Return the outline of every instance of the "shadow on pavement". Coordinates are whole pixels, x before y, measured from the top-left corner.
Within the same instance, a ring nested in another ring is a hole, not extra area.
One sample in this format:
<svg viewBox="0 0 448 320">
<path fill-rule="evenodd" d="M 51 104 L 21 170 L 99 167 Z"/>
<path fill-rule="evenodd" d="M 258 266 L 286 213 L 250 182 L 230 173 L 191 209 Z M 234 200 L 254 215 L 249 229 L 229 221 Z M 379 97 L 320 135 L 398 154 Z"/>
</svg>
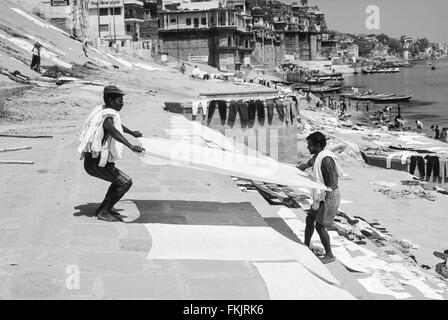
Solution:
<svg viewBox="0 0 448 320">
<path fill-rule="evenodd" d="M 95 215 L 95 210 L 99 207 L 100 203 L 89 203 L 87 204 L 79 205 L 74 207 L 74 209 L 78 211 L 73 214 L 73 215 L 77 217 L 82 216 L 90 217 L 94 217 Z"/>
<path fill-rule="evenodd" d="M 221 225 L 244 226 L 267 226 L 263 219 L 250 202 L 232 203 L 211 202 L 203 201 L 156 200 L 129 200 L 127 201 L 132 201 L 137 207 L 140 213 L 140 217 L 129 223 L 153 223 L 176 224 L 205 225 Z"/>
<path fill-rule="evenodd" d="M 139 217 L 133 221 L 125 222 L 131 224 L 145 224 L 149 223 L 172 224 L 236 226 L 270 227 L 287 238 L 298 243 L 302 243 L 295 235 L 281 218 L 263 218 L 257 211 L 250 202 L 223 203 L 219 202 L 195 201 L 165 200 L 139 200 L 127 199 L 123 201 L 130 201 L 135 204 L 139 212 Z M 94 217 L 95 210 L 101 203 L 89 203 L 73 207 L 77 211 L 73 215 L 78 217 L 81 216 Z"/>
<path fill-rule="evenodd" d="M 91 217 L 95 217 L 95 211 L 100 205 L 100 203 L 86 203 L 88 204 L 79 205 L 74 207 L 74 209 L 78 211 L 72 215 L 77 217 L 82 216 Z M 114 209 L 114 211 L 123 211 L 120 209 Z"/>
</svg>

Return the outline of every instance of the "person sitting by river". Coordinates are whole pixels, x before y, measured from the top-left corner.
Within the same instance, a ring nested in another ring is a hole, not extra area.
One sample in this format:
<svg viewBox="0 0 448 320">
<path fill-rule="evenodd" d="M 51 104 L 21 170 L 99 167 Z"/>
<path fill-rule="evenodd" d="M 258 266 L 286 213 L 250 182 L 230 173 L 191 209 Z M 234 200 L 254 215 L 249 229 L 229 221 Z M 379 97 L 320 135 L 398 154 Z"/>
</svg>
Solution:
<svg viewBox="0 0 448 320">
<path fill-rule="evenodd" d="M 440 135 L 440 141 L 444 142 L 448 142 L 447 129 L 446 127 L 443 127 L 441 132 Z"/>
<path fill-rule="evenodd" d="M 401 117 L 397 116 L 396 116 L 394 120 L 394 128 L 400 130 L 401 130 L 401 129 L 403 126 L 403 120 L 399 118 Z"/>
<path fill-rule="evenodd" d="M 423 131 L 423 123 L 421 121 L 417 120 L 415 122 L 416 124 L 417 130 L 419 133 L 422 129 Z"/>
<path fill-rule="evenodd" d="M 197 66 L 195 66 L 191 73 L 191 76 L 194 78 L 199 78 L 202 73 Z"/>
</svg>

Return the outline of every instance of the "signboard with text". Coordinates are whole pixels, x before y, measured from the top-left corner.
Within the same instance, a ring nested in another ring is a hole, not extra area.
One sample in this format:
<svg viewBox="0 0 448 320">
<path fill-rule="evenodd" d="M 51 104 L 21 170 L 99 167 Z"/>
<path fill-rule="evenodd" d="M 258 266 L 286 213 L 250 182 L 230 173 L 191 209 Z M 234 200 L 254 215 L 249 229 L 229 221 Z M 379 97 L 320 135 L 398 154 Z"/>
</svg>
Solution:
<svg viewBox="0 0 448 320">
<path fill-rule="evenodd" d="M 192 62 L 208 62 L 208 57 L 207 55 L 205 56 L 189 56 L 189 60 L 190 64 Z"/>
<path fill-rule="evenodd" d="M 89 0 L 89 8 L 102 8 L 119 7 L 123 7 L 123 0 Z"/>
<path fill-rule="evenodd" d="M 70 4 L 70 0 L 51 0 L 51 6 L 68 6 Z"/>
</svg>

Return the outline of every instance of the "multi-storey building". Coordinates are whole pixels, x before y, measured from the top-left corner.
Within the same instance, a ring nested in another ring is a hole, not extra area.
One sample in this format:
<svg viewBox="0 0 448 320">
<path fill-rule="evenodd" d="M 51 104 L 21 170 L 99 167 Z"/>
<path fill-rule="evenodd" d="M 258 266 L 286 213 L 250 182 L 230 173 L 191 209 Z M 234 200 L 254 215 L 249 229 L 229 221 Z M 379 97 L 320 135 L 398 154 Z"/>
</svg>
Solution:
<svg viewBox="0 0 448 320">
<path fill-rule="evenodd" d="M 46 17 L 52 24 L 72 35 L 76 35 L 77 31 L 76 32 L 77 27 L 74 22 L 73 24 L 74 18 L 77 13 L 76 9 L 72 2 L 68 0 L 52 0 L 48 1 L 43 1 L 40 6 L 43 10 Z"/>
<path fill-rule="evenodd" d="M 147 49 L 151 51 L 151 55 L 154 56 L 158 53 L 159 41 L 159 21 L 157 13 L 160 7 L 161 9 L 161 1 L 151 0 L 144 0 L 144 11 L 143 18 L 144 22 L 141 26 L 140 33 L 142 44 L 143 49 Z"/>
<path fill-rule="evenodd" d="M 254 32 L 255 38 L 255 49 L 253 53 L 254 58 L 259 62 L 264 64 L 268 64 L 272 65 L 277 64 L 277 58 L 278 54 L 277 51 L 279 47 L 275 41 L 276 39 L 276 35 L 274 32 L 274 24 L 266 20 L 266 12 L 259 7 L 253 7 L 251 11 L 251 15 L 253 19 L 252 26 Z"/>
<path fill-rule="evenodd" d="M 144 5 L 143 0 L 124 0 L 124 18 L 126 34 L 132 37 L 133 40 L 136 41 L 140 40 L 141 36 L 141 27 L 144 22 Z"/>
<path fill-rule="evenodd" d="M 286 25 L 281 35 L 285 52 L 285 55 L 294 56 L 294 60 L 315 60 L 321 57 L 322 53 L 322 34 L 326 29 L 324 15 L 317 7 L 308 7 L 307 2 L 303 2 L 302 5 L 291 5 L 291 13 L 286 20 Z"/>
<path fill-rule="evenodd" d="M 411 46 L 413 42 L 412 38 L 406 35 L 404 35 L 401 37 L 402 49 L 403 47 L 402 54 L 403 59 L 408 60 L 409 58 L 409 54 Z"/>
<path fill-rule="evenodd" d="M 98 47 L 116 47 L 117 51 L 120 48 L 127 48 L 131 45 L 132 37 L 126 33 L 125 25 L 124 0 L 89 0 L 88 13 L 88 19 L 89 39 L 99 39 Z"/>
<path fill-rule="evenodd" d="M 178 5 L 174 10 L 165 9 L 159 12 L 160 26 L 159 32 L 160 44 L 160 50 L 177 59 L 202 62 L 218 67 L 223 70 L 231 70 L 238 69 L 241 64 L 250 64 L 250 57 L 255 47 L 252 28 L 248 23 L 247 15 L 239 8 L 224 5 L 218 1 L 204 1 Z"/>
</svg>

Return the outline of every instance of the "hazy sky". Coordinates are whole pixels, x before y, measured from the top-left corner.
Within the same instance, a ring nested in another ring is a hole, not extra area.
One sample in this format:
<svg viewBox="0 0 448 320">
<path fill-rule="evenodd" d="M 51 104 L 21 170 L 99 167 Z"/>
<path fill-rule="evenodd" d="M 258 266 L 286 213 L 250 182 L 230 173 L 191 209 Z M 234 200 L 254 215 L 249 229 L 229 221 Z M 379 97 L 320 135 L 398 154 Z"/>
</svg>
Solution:
<svg viewBox="0 0 448 320">
<path fill-rule="evenodd" d="M 448 43 L 448 0 L 426 0 L 422 1 L 412 0 L 309 0 L 309 5 L 313 5 L 317 4 L 321 10 L 325 13 L 327 25 L 331 29 L 343 32 L 360 33 L 385 33 L 391 36 L 397 37 L 406 34 L 413 38 L 426 37 L 433 42 L 444 42 Z M 368 16 L 365 12 L 368 5 L 376 5 L 380 10 L 380 30 L 370 30 L 366 28 L 365 22 Z M 300 2 L 300 0 L 283 0 L 284 3 Z"/>
</svg>

